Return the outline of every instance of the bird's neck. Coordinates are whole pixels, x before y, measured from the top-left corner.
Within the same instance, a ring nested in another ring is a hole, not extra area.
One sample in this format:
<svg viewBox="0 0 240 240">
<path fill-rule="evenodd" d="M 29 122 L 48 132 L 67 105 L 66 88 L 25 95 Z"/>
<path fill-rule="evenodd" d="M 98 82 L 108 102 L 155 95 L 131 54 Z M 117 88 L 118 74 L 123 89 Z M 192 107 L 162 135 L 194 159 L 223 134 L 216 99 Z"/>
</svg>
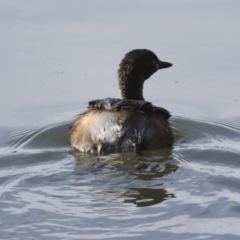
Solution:
<svg viewBox="0 0 240 240">
<path fill-rule="evenodd" d="M 143 79 L 135 74 L 131 74 L 131 75 L 120 76 L 118 77 L 120 93 L 120 98 L 125 99 L 144 100 L 143 95 L 143 91 L 144 79 Z"/>
</svg>

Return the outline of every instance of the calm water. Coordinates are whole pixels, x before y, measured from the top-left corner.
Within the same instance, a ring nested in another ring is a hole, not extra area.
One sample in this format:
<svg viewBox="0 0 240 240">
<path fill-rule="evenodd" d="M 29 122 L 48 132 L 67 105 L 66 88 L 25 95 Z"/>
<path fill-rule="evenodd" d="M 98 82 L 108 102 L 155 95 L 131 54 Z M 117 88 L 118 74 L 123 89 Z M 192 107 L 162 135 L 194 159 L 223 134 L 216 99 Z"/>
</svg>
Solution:
<svg viewBox="0 0 240 240">
<path fill-rule="evenodd" d="M 0 48 L 1 52 L 0 111 L 0 239 L 192 239 L 240 239 L 240 103 L 239 62 L 240 56 L 239 39 L 240 1 L 200 1 L 196 2 L 186 1 L 122 1 L 87 1 L 46 0 L 25 2 L 15 1 L 0 1 Z M 92 99 L 117 96 L 117 82 L 115 78 L 118 63 L 125 53 L 134 48 L 148 48 L 156 52 L 160 59 L 174 63 L 172 68 L 155 74 L 145 85 L 145 98 L 155 104 L 169 109 L 173 116 L 171 120 L 175 141 L 173 148 L 148 151 L 139 157 L 131 153 L 123 153 L 98 156 L 81 154 L 72 150 L 69 145 L 69 126 L 76 115 L 85 109 L 86 102 Z"/>
</svg>

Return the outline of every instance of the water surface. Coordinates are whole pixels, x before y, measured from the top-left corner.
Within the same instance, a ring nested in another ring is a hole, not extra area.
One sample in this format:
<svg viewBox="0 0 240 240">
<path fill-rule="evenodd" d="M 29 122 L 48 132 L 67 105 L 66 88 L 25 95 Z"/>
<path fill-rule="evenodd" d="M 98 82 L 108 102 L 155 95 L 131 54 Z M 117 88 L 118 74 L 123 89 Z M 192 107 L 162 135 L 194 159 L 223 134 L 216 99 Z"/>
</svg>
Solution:
<svg viewBox="0 0 240 240">
<path fill-rule="evenodd" d="M 140 1 L 86 1 L 46 0 L 24 2 L 16 0 L 0 2 L 0 48 L 1 52 L 0 109 L 0 225 L 1 239 L 206 239 L 240 239 L 240 167 L 239 66 L 240 51 L 239 44 L 239 1 Z M 172 114 L 171 122 L 175 139 L 173 148 L 145 151 L 141 157 L 131 153 L 118 153 L 99 156 L 82 154 L 72 150 L 69 145 L 69 127 L 77 114 L 85 110 L 87 101 L 99 98 L 118 97 L 116 74 L 118 64 L 125 53 L 133 48 L 147 48 L 154 51 L 161 60 L 172 62 L 174 67 L 158 72 L 146 82 L 144 92 L 146 99 L 169 110 Z"/>
</svg>

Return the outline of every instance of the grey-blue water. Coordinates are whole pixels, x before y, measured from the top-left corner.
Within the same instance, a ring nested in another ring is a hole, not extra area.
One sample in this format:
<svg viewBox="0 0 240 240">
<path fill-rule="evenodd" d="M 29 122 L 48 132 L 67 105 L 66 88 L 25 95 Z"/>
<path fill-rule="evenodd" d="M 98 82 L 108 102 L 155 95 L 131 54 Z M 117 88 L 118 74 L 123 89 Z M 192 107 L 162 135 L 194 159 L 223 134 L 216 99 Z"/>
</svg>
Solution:
<svg viewBox="0 0 240 240">
<path fill-rule="evenodd" d="M 0 63 L 1 67 L 0 92 L 0 239 L 185 239 L 240 239 L 240 101 L 239 64 L 240 54 L 239 39 L 240 3 L 236 1 L 141 1 L 68 1 L 64 0 L 20 1 L 0 1 Z M 109 154 L 100 156 L 80 154 L 69 147 L 69 127 L 77 114 L 85 110 L 88 101 L 99 98 L 118 96 L 116 73 L 118 64 L 125 53 L 134 48 L 147 48 L 155 52 L 161 60 L 172 62 L 174 67 L 157 72 L 146 82 L 144 91 L 145 99 L 169 110 L 172 114 L 171 122 L 175 140 L 173 148 L 147 151 L 140 157 L 130 153 Z"/>
</svg>

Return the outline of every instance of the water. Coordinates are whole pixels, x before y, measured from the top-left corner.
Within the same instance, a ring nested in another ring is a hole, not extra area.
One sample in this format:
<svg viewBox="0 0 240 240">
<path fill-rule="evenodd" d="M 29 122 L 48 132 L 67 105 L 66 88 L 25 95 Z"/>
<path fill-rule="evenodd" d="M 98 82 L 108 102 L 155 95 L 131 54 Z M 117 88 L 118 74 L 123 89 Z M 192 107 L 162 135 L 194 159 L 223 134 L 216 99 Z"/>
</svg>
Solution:
<svg viewBox="0 0 240 240">
<path fill-rule="evenodd" d="M 176 140 L 174 148 L 148 151 L 141 156 L 136 156 L 132 153 L 112 154 L 101 156 L 87 155 L 72 151 L 68 144 L 68 132 L 69 122 L 56 124 L 38 129 L 9 134 L 8 147 L 2 149 L 1 160 L 1 228 L 2 239 L 24 239 L 30 236 L 36 239 L 103 239 L 112 238 L 119 239 L 123 237 L 145 239 L 150 236 L 156 237 L 161 233 L 162 238 L 195 239 L 219 239 L 239 237 L 239 226 L 238 219 L 240 212 L 239 202 L 240 166 L 239 153 L 240 127 L 228 124 L 210 122 L 174 117 L 172 121 Z M 221 228 L 229 224 L 229 230 Z M 145 164 L 140 170 L 141 162 Z M 235 227 L 235 233 L 231 232 Z"/>
<path fill-rule="evenodd" d="M 123 1 L 74 1 L 58 0 L 21 3 L 16 0 L 7 2 L 1 1 L 0 16 L 0 48 L 1 52 L 0 107 L 0 239 L 180 239 L 240 239 L 240 142 L 239 57 L 239 9 L 239 1 L 200 1 L 196 2 L 186 1 Z M 124 54 L 131 49 L 144 47 L 154 51 L 161 60 L 172 62 L 174 67 L 155 74 L 146 82 L 144 91 L 145 99 L 169 110 L 172 114 L 171 123 L 175 139 L 173 148 L 145 151 L 141 157 L 131 153 L 118 153 L 99 156 L 82 154 L 72 150 L 69 145 L 69 126 L 77 114 L 85 110 L 86 102 L 94 99 L 117 96 L 117 82 L 115 78 L 117 66 Z"/>
</svg>

